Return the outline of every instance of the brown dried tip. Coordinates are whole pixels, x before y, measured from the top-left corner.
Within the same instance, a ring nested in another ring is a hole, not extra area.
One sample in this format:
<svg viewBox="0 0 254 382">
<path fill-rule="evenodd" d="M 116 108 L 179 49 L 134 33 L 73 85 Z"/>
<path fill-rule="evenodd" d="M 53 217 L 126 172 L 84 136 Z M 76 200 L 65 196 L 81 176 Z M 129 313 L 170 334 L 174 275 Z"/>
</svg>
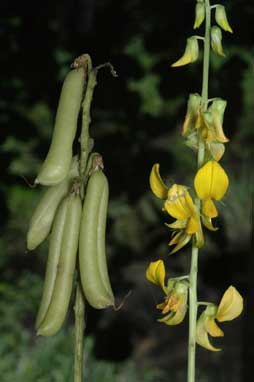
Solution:
<svg viewBox="0 0 254 382">
<path fill-rule="evenodd" d="M 88 64 L 89 56 L 88 54 L 82 54 L 82 55 L 76 58 L 73 62 L 70 67 L 75 69 L 78 68 L 82 67 L 86 68 Z"/>
</svg>

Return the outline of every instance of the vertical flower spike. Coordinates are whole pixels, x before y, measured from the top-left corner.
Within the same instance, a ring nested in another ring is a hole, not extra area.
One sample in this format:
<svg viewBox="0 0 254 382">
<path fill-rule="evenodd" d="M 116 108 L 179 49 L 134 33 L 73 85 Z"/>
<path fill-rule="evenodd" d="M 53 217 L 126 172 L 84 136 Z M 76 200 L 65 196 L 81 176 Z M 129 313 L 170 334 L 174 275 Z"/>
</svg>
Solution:
<svg viewBox="0 0 254 382">
<path fill-rule="evenodd" d="M 228 321 L 232 320 L 237 317 L 242 313 L 243 307 L 243 299 L 239 292 L 237 291 L 235 287 L 231 286 L 225 291 L 225 292 L 223 296 L 219 305 L 218 310 L 216 315 L 216 319 L 220 322 Z"/>
<path fill-rule="evenodd" d="M 195 20 L 193 28 L 196 29 L 202 24 L 205 18 L 205 7 L 204 3 L 197 2 L 195 10 Z"/>
<path fill-rule="evenodd" d="M 213 51 L 219 55 L 224 56 L 225 56 L 222 46 L 222 33 L 220 28 L 216 26 L 213 26 L 211 29 L 211 44 Z"/>
<path fill-rule="evenodd" d="M 215 19 L 217 23 L 223 30 L 228 32 L 233 33 L 233 31 L 228 22 L 226 13 L 225 8 L 223 5 L 218 5 L 216 6 L 215 15 Z"/>
<path fill-rule="evenodd" d="M 212 199 L 218 200 L 217 201 L 222 199 L 228 188 L 229 182 L 228 177 L 226 173 L 219 163 L 215 161 L 209 161 L 203 166 L 199 169 L 195 177 L 194 182 L 194 186 L 198 197 L 202 202 L 202 211 L 208 218 L 212 218 L 218 215 L 217 209 L 212 201 Z"/>
<path fill-rule="evenodd" d="M 155 196 L 156 196 L 161 199 L 167 199 L 168 189 L 162 180 L 162 179 L 159 172 L 159 163 L 158 165 L 157 163 L 153 165 L 150 175 L 150 185 L 151 189 Z"/>
<path fill-rule="evenodd" d="M 170 66 L 174 67 L 177 67 L 186 65 L 194 62 L 198 59 L 199 51 L 199 47 L 197 38 L 194 36 L 193 36 L 187 39 L 187 41 L 185 51 L 182 57 L 177 61 Z"/>
</svg>

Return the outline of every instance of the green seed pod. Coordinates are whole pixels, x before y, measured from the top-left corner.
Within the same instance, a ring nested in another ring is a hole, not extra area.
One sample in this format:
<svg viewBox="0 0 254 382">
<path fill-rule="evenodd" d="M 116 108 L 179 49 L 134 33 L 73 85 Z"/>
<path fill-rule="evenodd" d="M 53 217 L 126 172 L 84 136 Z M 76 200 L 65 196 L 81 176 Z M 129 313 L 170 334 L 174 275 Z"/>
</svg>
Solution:
<svg viewBox="0 0 254 382">
<path fill-rule="evenodd" d="M 108 200 L 108 182 L 106 177 L 102 171 L 98 170 L 92 174 L 88 182 L 87 190 L 83 207 L 81 222 L 79 246 L 79 258 L 81 281 L 85 296 L 90 305 L 98 309 L 102 309 L 108 306 L 114 306 L 114 298 L 111 287 L 106 262 L 105 239 L 106 220 Z"/>
<path fill-rule="evenodd" d="M 66 215 L 68 204 L 68 198 L 65 198 L 58 208 L 53 224 L 52 232 L 50 236 L 49 249 L 47 264 L 42 297 L 36 320 L 36 330 L 39 327 L 44 319 L 50 303 L 54 287 L 58 266 L 64 229 L 66 219 Z"/>
<path fill-rule="evenodd" d="M 85 77 L 85 72 L 83 67 L 75 69 L 68 73 L 63 85 L 58 106 L 52 140 L 47 156 L 35 181 L 35 184 L 50 185 L 54 185 L 62 181 L 66 176 L 69 170 L 71 163 L 73 142 L 76 134 L 78 117 L 82 100 Z"/>
<path fill-rule="evenodd" d="M 74 157 L 70 171 L 67 177 L 60 183 L 47 189 L 39 203 L 34 211 L 29 224 L 29 229 L 27 235 L 27 246 L 28 250 L 33 250 L 46 239 L 50 231 L 55 214 L 55 213 L 60 202 L 67 194 L 69 190 L 71 182 L 74 178 L 78 176 L 78 162 L 77 157 Z"/>
<path fill-rule="evenodd" d="M 65 319 L 67 312 L 72 290 L 73 277 L 76 263 L 76 257 L 78 246 L 79 231 L 82 207 L 80 197 L 72 193 L 67 199 L 67 209 L 64 224 L 61 245 L 61 250 L 54 287 L 50 304 L 45 317 L 38 329 L 37 335 L 51 336 L 57 333 L 60 329 Z"/>
</svg>

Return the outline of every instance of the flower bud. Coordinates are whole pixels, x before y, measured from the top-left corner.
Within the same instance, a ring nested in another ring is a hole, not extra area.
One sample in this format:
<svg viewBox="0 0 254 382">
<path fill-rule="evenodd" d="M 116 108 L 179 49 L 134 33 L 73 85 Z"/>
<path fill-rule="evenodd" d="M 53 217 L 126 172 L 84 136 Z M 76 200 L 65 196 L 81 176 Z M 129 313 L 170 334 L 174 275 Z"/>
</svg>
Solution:
<svg viewBox="0 0 254 382">
<path fill-rule="evenodd" d="M 187 107 L 187 112 L 185 118 L 185 120 L 183 126 L 182 135 L 185 136 L 192 132 L 195 128 L 199 128 L 200 122 L 199 124 L 200 120 L 199 116 L 200 116 L 201 97 L 199 94 L 195 93 L 196 94 L 190 94 L 189 97 Z"/>
<path fill-rule="evenodd" d="M 197 38 L 194 36 L 193 36 L 187 39 L 187 41 L 185 51 L 182 57 L 177 61 L 170 66 L 175 67 L 183 66 L 196 61 L 198 59 L 199 51 L 199 47 Z"/>
<path fill-rule="evenodd" d="M 204 3 L 197 2 L 199 3 L 196 4 L 195 13 L 195 20 L 193 28 L 196 29 L 202 24 L 205 18 L 205 7 Z"/>
<path fill-rule="evenodd" d="M 211 44 L 212 48 L 218 55 L 225 56 L 222 46 L 222 33 L 220 28 L 216 26 L 213 26 L 211 29 Z"/>
<path fill-rule="evenodd" d="M 211 105 L 208 109 L 208 110 L 212 117 L 213 122 L 212 122 L 215 135 L 216 139 L 215 140 L 221 143 L 225 143 L 229 141 L 229 140 L 225 135 L 223 129 L 223 125 L 224 113 L 227 103 L 225 100 L 218 98 L 219 99 L 215 99 Z"/>
<path fill-rule="evenodd" d="M 217 23 L 224 31 L 229 31 L 227 32 L 233 33 L 233 31 L 228 22 L 226 13 L 225 8 L 223 5 L 217 5 L 216 8 L 215 15 L 215 19 Z"/>
</svg>

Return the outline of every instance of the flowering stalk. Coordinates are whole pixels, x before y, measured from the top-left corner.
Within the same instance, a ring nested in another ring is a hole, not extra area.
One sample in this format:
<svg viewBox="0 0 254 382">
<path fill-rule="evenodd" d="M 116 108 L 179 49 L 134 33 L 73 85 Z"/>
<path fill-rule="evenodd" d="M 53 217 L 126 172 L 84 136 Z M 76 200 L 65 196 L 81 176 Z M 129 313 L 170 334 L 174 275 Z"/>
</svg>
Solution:
<svg viewBox="0 0 254 382">
<path fill-rule="evenodd" d="M 158 162 L 154 164 L 150 176 L 150 186 L 156 197 L 165 200 L 162 210 L 176 220 L 165 225 L 173 231 L 168 245 L 174 247 L 169 254 L 173 254 L 180 250 L 191 241 L 192 243 L 190 272 L 188 276 L 170 278 L 165 282 L 166 274 L 164 263 L 162 260 L 151 262 L 146 272 L 147 279 L 161 288 L 165 295 L 163 301 L 156 306 L 165 316 L 157 320 L 167 325 L 178 325 L 183 321 L 189 306 L 188 373 L 187 382 L 195 382 L 195 361 L 196 343 L 209 351 L 221 351 L 210 343 L 209 336 L 221 338 L 224 334 L 216 321 L 220 322 L 233 320 L 241 314 L 243 307 L 243 298 L 233 285 L 227 289 L 218 305 L 208 302 L 197 302 L 198 251 L 205 243 L 202 226 L 213 232 L 219 229 L 213 226 L 212 219 L 218 216 L 218 211 L 214 202 L 222 199 L 228 189 L 229 181 L 227 174 L 219 162 L 225 152 L 225 145 L 229 140 L 224 133 L 222 124 L 227 101 L 217 97 L 208 100 L 208 88 L 210 49 L 212 48 L 217 55 L 223 56 L 222 37 L 222 30 L 232 33 L 232 29 L 228 22 L 224 6 L 217 4 L 211 7 L 209 0 L 197 0 L 195 16 L 194 29 L 199 28 L 205 19 L 205 37 L 194 35 L 187 39 L 185 50 L 181 58 L 170 66 L 175 67 L 187 65 L 197 61 L 199 54 L 199 40 L 204 41 L 202 89 L 201 96 L 197 93 L 190 94 L 187 107 L 187 111 L 183 125 L 182 134 L 186 140 L 186 144 L 197 153 L 197 172 L 194 178 L 195 197 L 193 202 L 190 188 L 180 184 L 174 184 L 170 187 L 166 186 L 160 175 Z M 215 20 L 218 26 L 211 26 L 211 9 L 215 9 Z M 197 309 L 202 305 L 206 307 L 197 319 Z"/>
<path fill-rule="evenodd" d="M 192 243 L 191 261 L 191 265 L 189 279 L 189 328 L 188 351 L 188 382 L 195 382 L 195 366 L 196 344 L 196 333 L 197 311 L 197 286 L 198 264 L 198 254 L 199 250 L 195 244 L 194 239 Z M 203 111 L 207 110 L 208 93 L 209 73 L 210 44 L 211 15 L 211 12 L 209 0 L 205 0 L 205 30 L 204 45 L 203 68 L 203 76 L 202 85 L 201 102 Z M 203 165 L 205 153 L 205 147 L 204 142 L 199 136 L 198 149 L 198 154 L 197 167 L 199 168 Z M 200 202 L 199 198 L 195 198 L 195 204 L 200 214 Z"/>
</svg>

